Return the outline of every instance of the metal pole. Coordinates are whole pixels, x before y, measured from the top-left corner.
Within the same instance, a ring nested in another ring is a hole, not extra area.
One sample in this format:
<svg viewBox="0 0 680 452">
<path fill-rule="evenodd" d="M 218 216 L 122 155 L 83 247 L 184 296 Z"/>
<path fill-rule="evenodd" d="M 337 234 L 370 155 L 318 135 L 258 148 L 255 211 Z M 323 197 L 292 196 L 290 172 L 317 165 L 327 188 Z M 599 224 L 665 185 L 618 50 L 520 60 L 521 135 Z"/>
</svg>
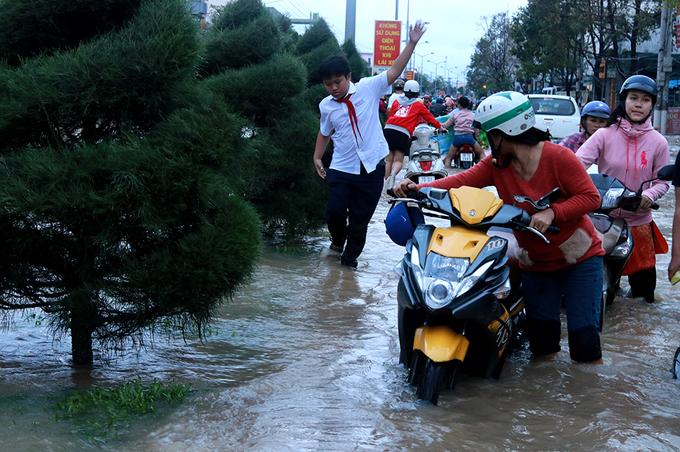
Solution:
<svg viewBox="0 0 680 452">
<path fill-rule="evenodd" d="M 659 93 L 657 99 L 657 108 L 654 112 L 653 122 L 661 134 L 667 133 L 668 95 L 668 81 L 667 77 L 672 71 L 671 40 L 671 24 L 673 17 L 669 6 L 664 3 L 661 14 L 660 41 L 660 46 L 657 64 L 657 85 L 659 89 Z"/>
<path fill-rule="evenodd" d="M 346 0 L 346 10 L 345 33 L 345 41 L 350 39 L 355 43 L 356 15 L 356 0 Z"/>
<path fill-rule="evenodd" d="M 397 21 L 399 20 L 398 17 L 399 4 L 399 0 L 395 0 L 395 21 Z"/>
</svg>

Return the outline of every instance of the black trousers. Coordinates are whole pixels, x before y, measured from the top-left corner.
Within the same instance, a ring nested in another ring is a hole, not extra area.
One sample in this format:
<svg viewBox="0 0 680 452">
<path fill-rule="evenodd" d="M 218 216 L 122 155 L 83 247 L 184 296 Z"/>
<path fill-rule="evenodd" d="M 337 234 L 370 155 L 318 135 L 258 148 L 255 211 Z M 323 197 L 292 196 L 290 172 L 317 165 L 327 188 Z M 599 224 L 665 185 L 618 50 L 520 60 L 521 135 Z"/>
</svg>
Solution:
<svg viewBox="0 0 680 452">
<path fill-rule="evenodd" d="M 369 173 L 362 166 L 360 175 L 354 175 L 331 169 L 327 173 L 327 180 L 329 191 L 325 217 L 333 245 L 344 247 L 341 260 L 343 264 L 352 265 L 360 255 L 365 245 L 368 225 L 379 201 L 384 183 L 385 164 L 382 160 L 373 172 Z"/>
<path fill-rule="evenodd" d="M 656 285 L 656 268 L 650 268 L 628 275 L 628 279 L 631 290 L 631 296 L 636 297 L 644 297 L 648 303 L 654 303 L 654 293 Z"/>
</svg>

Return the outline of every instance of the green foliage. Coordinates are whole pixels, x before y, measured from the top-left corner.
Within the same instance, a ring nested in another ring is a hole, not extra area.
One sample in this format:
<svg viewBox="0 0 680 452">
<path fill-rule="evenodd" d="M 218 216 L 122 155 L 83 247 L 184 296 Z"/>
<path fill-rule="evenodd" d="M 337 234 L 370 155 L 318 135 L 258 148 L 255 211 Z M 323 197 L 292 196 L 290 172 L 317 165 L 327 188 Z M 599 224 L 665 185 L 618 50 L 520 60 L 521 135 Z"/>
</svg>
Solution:
<svg viewBox="0 0 680 452">
<path fill-rule="evenodd" d="M 73 144 L 83 141 L 93 143 L 122 131 L 144 132 L 156 121 L 167 114 L 178 100 L 190 101 L 183 96 L 182 85 L 193 73 L 198 50 L 195 25 L 181 1 L 147 1 L 126 28 L 84 44 L 73 50 L 51 56 L 39 56 L 29 60 L 16 69 L 5 69 L 0 74 L 0 152 L 30 146 Z"/>
<path fill-rule="evenodd" d="M 468 83 L 476 93 L 484 93 L 487 89 L 491 92 L 513 89 L 512 83 L 518 61 L 511 53 L 513 45 L 509 30 L 509 21 L 507 13 L 500 13 L 485 19 L 485 32 L 482 38 L 477 42 L 474 53 L 471 58 L 471 70 L 468 74 Z M 482 87 L 486 85 L 486 89 Z"/>
<path fill-rule="evenodd" d="M 318 103 L 326 94 L 321 95 L 318 89 L 305 89 L 312 70 L 316 72 L 322 58 L 340 51 L 336 40 L 324 22 L 320 27 L 315 24 L 299 40 L 311 53 L 299 57 L 289 53 L 280 53 L 256 60 L 248 66 L 222 64 L 214 67 L 216 72 L 201 83 L 209 90 L 222 98 L 229 108 L 249 121 L 247 128 L 255 131 L 244 152 L 237 155 L 235 167 L 249 172 L 238 184 L 232 183 L 233 188 L 255 206 L 268 233 L 281 232 L 288 236 L 300 234 L 320 226 L 323 220 L 326 186 L 316 174 L 311 159 L 318 130 Z M 248 26 L 264 16 L 259 4 L 252 6 L 253 13 L 246 13 L 245 5 L 250 3 L 237 1 L 229 4 L 221 10 L 218 28 L 224 29 L 235 35 L 247 34 Z M 281 44 L 279 48 L 290 47 L 293 36 L 289 21 L 279 20 L 280 33 L 275 35 Z M 233 49 L 209 47 L 207 61 L 233 60 Z M 329 48 L 317 48 L 314 40 L 309 38 L 309 33 L 317 37 L 324 26 L 327 31 L 323 41 Z"/>
<path fill-rule="evenodd" d="M 300 39 L 297 46 L 297 54 L 300 55 L 310 52 L 321 45 L 328 42 L 334 42 L 337 46 L 337 39 L 324 19 L 319 19 L 312 24 L 306 32 Z"/>
<path fill-rule="evenodd" d="M 318 68 L 322 60 L 330 55 L 343 53 L 334 35 L 326 23 L 323 19 L 319 19 L 314 23 L 300 39 L 297 46 L 296 53 L 301 59 L 305 65 L 309 75 L 308 80 L 310 85 L 322 83 L 322 81 L 318 73 Z"/>
<path fill-rule="evenodd" d="M 93 338 L 104 345 L 120 342 L 154 324 L 170 319 L 188 331 L 201 331 L 219 305 L 247 280 L 258 258 L 261 244 L 261 223 L 254 207 L 243 198 L 250 184 L 256 183 L 239 163 L 242 156 L 257 156 L 258 149 L 241 136 L 243 127 L 251 124 L 232 111 L 221 96 L 211 93 L 196 77 L 199 54 L 198 30 L 184 0 L 146 0 L 126 24 L 104 35 L 93 35 L 74 48 L 54 53 L 49 49 L 14 68 L 0 64 L 0 226 L 4 230 L 0 240 L 0 298 L 4 310 L 41 308 L 54 331 L 71 331 L 74 364 L 91 364 Z"/>
<path fill-rule="evenodd" d="M 353 40 L 347 40 L 342 46 L 342 50 L 347 57 L 352 73 L 352 81 L 356 83 L 362 78 L 369 75 L 369 69 L 367 64 L 357 49 Z"/>
<path fill-rule="evenodd" d="M 184 400 L 191 390 L 191 385 L 182 385 L 171 381 L 164 383 L 155 380 L 148 385 L 142 385 L 141 377 L 113 389 L 97 389 L 84 392 L 74 392 L 64 400 L 54 405 L 55 417 L 57 421 L 67 419 L 76 427 L 76 432 L 86 436 L 93 442 L 102 443 L 108 440 L 118 438 L 121 430 L 131 421 L 147 416 L 156 416 L 163 415 L 162 409 L 173 407 Z"/>
<path fill-rule="evenodd" d="M 215 12 L 211 16 L 212 27 L 217 30 L 235 30 L 247 25 L 264 15 L 269 14 L 261 0 L 237 0 L 228 3 L 227 5 L 215 7 Z"/>
<path fill-rule="evenodd" d="M 280 110 L 286 100 L 299 94 L 304 90 L 307 76 L 306 69 L 298 59 L 290 55 L 281 55 L 261 64 L 250 66 L 239 71 L 231 71 L 222 73 L 206 81 L 206 85 L 214 92 L 220 93 L 235 111 L 247 117 L 255 119 L 257 126 L 266 124 L 265 118 Z M 263 86 L 273 87 L 265 93 L 253 87 L 253 79 Z"/>
<path fill-rule="evenodd" d="M 137 13 L 142 0 L 76 0 L 68 2 L 49 0 L 18 1 L 2 0 L 0 4 L 0 60 L 7 60 L 12 66 L 18 66 L 21 59 L 76 47 L 86 41 L 103 35 L 122 26 Z"/>
<path fill-rule="evenodd" d="M 261 13 L 248 22 L 240 24 L 236 21 L 229 22 L 229 26 L 222 29 L 215 27 L 211 28 L 205 43 L 206 50 L 201 70 L 203 76 L 213 75 L 228 69 L 238 69 L 250 65 L 265 62 L 281 49 L 282 45 L 279 27 L 267 10 L 261 9 Z M 242 9 L 242 3 L 253 3 L 253 0 L 239 0 L 227 5 L 219 11 L 226 15 L 233 9 Z"/>
</svg>

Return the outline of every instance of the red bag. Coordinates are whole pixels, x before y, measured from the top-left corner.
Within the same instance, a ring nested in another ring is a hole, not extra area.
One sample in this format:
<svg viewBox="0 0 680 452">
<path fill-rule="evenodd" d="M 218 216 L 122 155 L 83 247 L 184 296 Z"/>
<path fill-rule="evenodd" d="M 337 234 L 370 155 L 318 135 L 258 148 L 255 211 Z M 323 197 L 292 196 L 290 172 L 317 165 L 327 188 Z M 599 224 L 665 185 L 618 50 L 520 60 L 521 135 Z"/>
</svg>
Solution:
<svg viewBox="0 0 680 452">
<path fill-rule="evenodd" d="M 668 245 L 664 237 L 653 220 L 651 224 L 652 226 L 652 234 L 654 242 L 654 248 L 655 254 L 664 254 L 668 253 L 669 249 Z"/>
</svg>

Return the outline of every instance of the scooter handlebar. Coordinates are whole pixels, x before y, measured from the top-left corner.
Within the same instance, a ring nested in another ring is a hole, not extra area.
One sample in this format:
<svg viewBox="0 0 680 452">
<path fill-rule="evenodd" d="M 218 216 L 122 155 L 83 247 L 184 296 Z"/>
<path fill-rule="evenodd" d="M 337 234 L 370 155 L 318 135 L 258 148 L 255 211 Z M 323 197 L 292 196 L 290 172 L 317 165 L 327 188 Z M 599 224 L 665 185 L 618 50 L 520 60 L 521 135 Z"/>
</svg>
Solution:
<svg viewBox="0 0 680 452">
<path fill-rule="evenodd" d="M 658 210 L 660 206 L 656 202 L 652 204 L 650 208 L 656 210 Z"/>
<path fill-rule="evenodd" d="M 421 199 L 422 196 L 420 195 L 419 191 L 415 190 L 408 190 L 404 193 L 406 194 L 406 198 L 417 199 Z M 387 196 L 388 195 L 396 198 L 397 197 L 394 192 L 392 188 L 391 188 L 386 191 Z"/>
<path fill-rule="evenodd" d="M 556 226 L 552 225 L 547 228 L 546 233 L 549 234 L 555 235 L 560 233 L 560 228 Z"/>
</svg>

